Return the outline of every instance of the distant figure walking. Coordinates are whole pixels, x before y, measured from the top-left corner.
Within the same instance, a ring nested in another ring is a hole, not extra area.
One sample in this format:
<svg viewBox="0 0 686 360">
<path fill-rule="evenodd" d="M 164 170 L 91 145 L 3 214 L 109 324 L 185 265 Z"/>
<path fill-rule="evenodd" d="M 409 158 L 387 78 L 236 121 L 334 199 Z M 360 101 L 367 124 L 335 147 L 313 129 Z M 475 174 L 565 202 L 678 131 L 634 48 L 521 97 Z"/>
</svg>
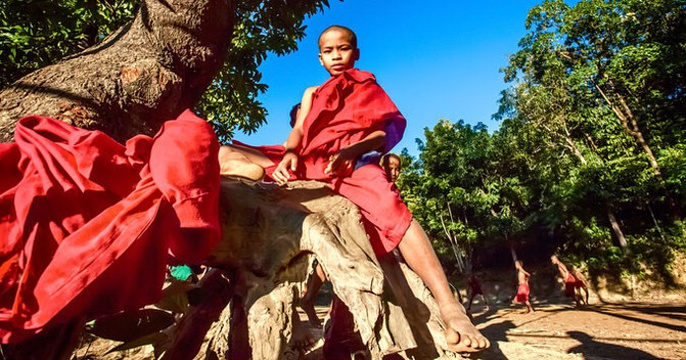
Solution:
<svg viewBox="0 0 686 360">
<path fill-rule="evenodd" d="M 575 277 L 568 269 L 564 263 L 562 263 L 556 255 L 552 255 L 551 260 L 552 264 L 557 266 L 565 286 L 565 296 L 573 298 L 577 307 L 588 304 L 589 291 L 584 281 L 580 279 L 580 276 Z M 582 290 L 586 294 L 582 296 Z"/>
<path fill-rule="evenodd" d="M 514 303 L 524 303 L 527 309 L 526 313 L 535 312 L 529 300 L 530 289 L 529 282 L 529 278 L 531 274 L 524 270 L 522 261 L 517 260 L 515 263 L 515 268 L 517 269 L 518 283 L 518 289 L 515 298 Z"/>
<path fill-rule="evenodd" d="M 468 283 L 467 281 L 468 289 L 468 297 L 469 297 L 467 310 L 470 310 L 474 299 L 477 295 L 481 295 L 487 307 L 488 305 L 488 301 L 484 294 L 481 282 L 477 275 L 473 273 L 471 273 L 468 278 Z"/>
</svg>

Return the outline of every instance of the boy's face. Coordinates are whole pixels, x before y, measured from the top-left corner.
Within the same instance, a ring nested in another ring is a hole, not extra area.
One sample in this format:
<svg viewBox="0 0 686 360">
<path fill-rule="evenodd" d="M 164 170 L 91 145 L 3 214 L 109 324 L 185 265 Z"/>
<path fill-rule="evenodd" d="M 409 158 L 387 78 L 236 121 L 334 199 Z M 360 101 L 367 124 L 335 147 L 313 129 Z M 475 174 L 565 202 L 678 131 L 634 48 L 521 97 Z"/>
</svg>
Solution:
<svg viewBox="0 0 686 360">
<path fill-rule="evenodd" d="M 395 182 L 399 176 L 401 168 L 400 161 L 396 158 L 390 155 L 384 165 L 384 169 L 389 182 Z"/>
<path fill-rule="evenodd" d="M 333 28 L 321 35 L 319 41 L 320 51 L 319 56 L 320 62 L 332 76 L 338 75 L 345 71 L 354 67 L 355 61 L 359 59 L 359 49 L 354 47 L 350 40 L 350 34 L 345 30 Z"/>
</svg>

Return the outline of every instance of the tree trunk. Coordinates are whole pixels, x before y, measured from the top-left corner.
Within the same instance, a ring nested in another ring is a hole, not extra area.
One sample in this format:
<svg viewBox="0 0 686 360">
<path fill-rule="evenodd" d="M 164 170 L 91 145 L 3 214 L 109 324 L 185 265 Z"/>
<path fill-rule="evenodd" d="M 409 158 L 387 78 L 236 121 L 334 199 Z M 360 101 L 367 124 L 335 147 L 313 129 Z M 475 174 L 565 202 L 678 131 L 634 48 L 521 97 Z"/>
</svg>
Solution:
<svg viewBox="0 0 686 360">
<path fill-rule="evenodd" d="M 175 118 L 180 112 L 196 103 L 222 65 L 231 40 L 235 17 L 233 0 L 144 0 L 133 22 L 124 26 L 97 45 L 48 67 L 40 69 L 20 79 L 0 93 L 0 143 L 13 141 L 16 122 L 22 117 L 35 114 L 53 117 L 82 128 L 102 131 L 121 142 L 137 134 L 155 134 L 164 121 Z M 37 348 L 47 349 L 46 343 L 37 339 L 9 350 L 19 352 L 17 358 L 30 358 Z M 62 353 L 69 354 L 71 341 L 57 341 L 60 349 L 54 349 L 41 358 L 56 358 Z M 49 330 L 61 334 L 72 327 L 68 326 Z M 59 335 L 69 340 L 71 334 Z"/>
<path fill-rule="evenodd" d="M 22 117 L 36 114 L 56 118 L 81 128 L 101 130 L 121 142 L 137 134 L 155 134 L 164 121 L 175 118 L 181 111 L 194 105 L 220 69 L 231 40 L 234 23 L 234 0 L 144 0 L 134 21 L 104 39 L 102 43 L 52 65 L 36 71 L 22 78 L 0 93 L 0 142 L 12 142 L 15 123 Z"/>
<path fill-rule="evenodd" d="M 630 108 L 621 94 L 614 94 L 617 98 L 621 106 L 621 108 L 614 103 L 612 101 L 597 84 L 596 88 L 619 119 L 626 132 L 632 136 L 636 140 L 647 157 L 650 165 L 656 177 L 662 182 L 661 170 L 652 150 L 645 139 L 636 119 L 633 114 Z"/>
<path fill-rule="evenodd" d="M 611 227 L 617 238 L 619 244 L 622 249 L 626 249 L 628 244 L 619 224 L 612 211 L 608 210 L 608 216 L 611 226 Z"/>
<path fill-rule="evenodd" d="M 204 341 L 205 335 L 214 322 L 218 320 L 223 310 L 229 303 L 233 291 L 234 284 L 230 283 L 221 271 L 217 269 L 213 269 L 203 276 L 199 283 L 199 302 L 190 307 L 176 327 L 170 344 L 160 360 L 190 359 L 194 358 L 199 351 Z"/>
</svg>

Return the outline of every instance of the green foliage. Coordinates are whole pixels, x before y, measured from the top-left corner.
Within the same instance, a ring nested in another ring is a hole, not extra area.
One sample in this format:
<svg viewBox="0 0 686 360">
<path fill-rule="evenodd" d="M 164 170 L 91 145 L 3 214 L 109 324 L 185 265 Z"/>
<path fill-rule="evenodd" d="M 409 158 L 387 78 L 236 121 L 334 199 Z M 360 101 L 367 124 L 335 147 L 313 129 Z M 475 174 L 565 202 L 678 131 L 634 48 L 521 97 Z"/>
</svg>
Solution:
<svg viewBox="0 0 686 360">
<path fill-rule="evenodd" d="M 594 275 L 601 275 L 613 277 L 618 280 L 633 275 L 640 280 L 648 279 L 661 282 L 670 287 L 676 286 L 674 275 L 672 268 L 676 253 L 686 250 L 683 224 L 675 224 L 663 232 L 656 229 L 648 229 L 642 234 L 629 236 L 629 248 L 625 250 L 607 243 L 602 246 L 591 246 L 579 242 L 566 244 L 565 251 L 576 255 L 574 262 L 582 262 L 586 264 L 590 273 Z"/>
<path fill-rule="evenodd" d="M 37 69 L 54 63 L 63 57 L 83 50 L 97 43 L 107 34 L 112 32 L 133 18 L 136 8 L 136 1 L 128 0 L 55 0 L 51 1 L 41 0 L 6 0 L 0 3 L 0 56 L 3 60 L 0 64 L 0 88 L 5 87 L 21 77 Z"/>
<path fill-rule="evenodd" d="M 473 246 L 491 241 L 504 241 L 516 235 L 525 227 L 530 199 L 530 193 L 517 174 L 521 162 L 508 152 L 514 151 L 502 138 L 490 136 L 483 124 L 472 126 L 460 121 L 455 124 L 442 119 L 432 130 L 425 129 L 426 142 L 420 143 L 421 157 L 403 169 L 403 176 L 398 180 L 403 196 L 414 215 L 431 235 L 439 256 L 452 256 L 456 250 L 468 254 Z M 500 161 L 504 156 L 510 156 L 513 161 L 507 162 Z"/>
<path fill-rule="evenodd" d="M 684 110 L 684 65 L 686 6 L 682 1 L 662 0 L 647 1 L 631 0 L 584 0 L 571 7 L 560 0 L 550 0 L 532 8 L 526 25 L 532 31 L 520 41 L 520 50 L 510 58 L 510 65 L 504 71 L 506 79 L 515 85 L 503 92 L 498 118 L 504 121 L 499 132 L 527 153 L 529 169 L 534 173 L 522 174 L 539 206 L 532 215 L 533 222 L 562 237 L 565 250 L 587 256 L 589 267 L 597 269 L 622 269 L 635 274 L 643 271 L 637 264 L 642 261 L 661 274 L 669 255 L 683 240 L 683 233 L 674 237 L 662 235 L 657 229 L 674 227 L 681 219 L 680 213 L 684 206 L 684 168 L 677 159 L 683 152 L 684 127 L 675 125 L 686 120 Z M 626 250 L 616 247 L 617 233 L 611 231 L 608 218 L 612 215 L 616 217 L 628 243 Z M 644 246 L 652 242 L 662 246 Z"/>
<path fill-rule="evenodd" d="M 252 132 L 265 122 L 267 112 L 256 97 L 267 90 L 267 85 L 263 83 L 259 67 L 269 54 L 283 55 L 297 49 L 297 44 L 305 35 L 304 19 L 328 7 L 328 0 L 250 0 L 237 2 L 236 13 L 237 24 L 234 29 L 232 45 L 226 56 L 225 66 L 215 78 L 195 110 L 213 123 L 222 141 L 229 139 L 237 128 L 245 132 Z M 96 44 L 106 36 L 133 18 L 139 6 L 139 0 L 8 0 L 0 3 L 0 57 L 6 60 L 0 63 L 0 88 L 5 87 L 34 70 L 54 63 L 66 56 L 74 54 Z"/>
<path fill-rule="evenodd" d="M 681 223 L 686 197 L 686 168 L 684 164 L 686 79 L 686 3 L 673 0 L 583 0 L 571 7 L 561 0 L 548 0 L 531 9 L 526 25 L 529 30 L 503 73 L 512 86 L 503 91 L 499 110 L 495 117 L 502 122 L 499 130 L 489 134 L 481 124 L 474 126 L 440 120 L 432 130 L 425 129 L 426 140 L 420 143 L 420 155 L 403 173 L 399 186 L 413 213 L 436 240 L 439 253 L 448 253 L 446 244 L 451 233 L 462 249 L 529 246 L 543 253 L 558 248 L 596 273 L 614 272 L 618 276 L 630 274 L 654 277 L 670 283 L 669 267 L 675 251 L 685 251 L 686 238 Z M 623 246 L 609 219 L 614 219 L 628 245 Z"/>
</svg>

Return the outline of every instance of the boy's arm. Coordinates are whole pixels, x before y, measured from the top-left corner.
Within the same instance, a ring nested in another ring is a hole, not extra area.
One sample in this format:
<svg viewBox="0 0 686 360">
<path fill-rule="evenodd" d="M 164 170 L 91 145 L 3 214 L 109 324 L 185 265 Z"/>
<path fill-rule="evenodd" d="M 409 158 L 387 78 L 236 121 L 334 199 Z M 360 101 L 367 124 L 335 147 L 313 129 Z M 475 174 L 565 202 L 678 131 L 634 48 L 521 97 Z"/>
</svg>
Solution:
<svg viewBox="0 0 686 360">
<path fill-rule="evenodd" d="M 284 144 L 286 150 L 283 158 L 273 173 L 272 177 L 279 184 L 283 184 L 287 182 L 290 176 L 289 170 L 294 171 L 296 170 L 298 163 L 298 158 L 294 151 L 301 143 L 303 136 L 303 126 L 304 120 L 310 111 L 312 106 L 312 96 L 317 87 L 308 87 L 305 91 L 301 100 L 301 107 L 294 126 L 289 134 L 288 138 Z"/>
<path fill-rule="evenodd" d="M 380 130 L 372 133 L 360 141 L 340 150 L 330 158 L 330 162 L 324 172 L 336 175 L 338 173 L 345 173 L 353 168 L 358 158 L 364 154 L 371 151 L 377 150 L 385 145 L 386 139 L 386 133 Z"/>
</svg>

